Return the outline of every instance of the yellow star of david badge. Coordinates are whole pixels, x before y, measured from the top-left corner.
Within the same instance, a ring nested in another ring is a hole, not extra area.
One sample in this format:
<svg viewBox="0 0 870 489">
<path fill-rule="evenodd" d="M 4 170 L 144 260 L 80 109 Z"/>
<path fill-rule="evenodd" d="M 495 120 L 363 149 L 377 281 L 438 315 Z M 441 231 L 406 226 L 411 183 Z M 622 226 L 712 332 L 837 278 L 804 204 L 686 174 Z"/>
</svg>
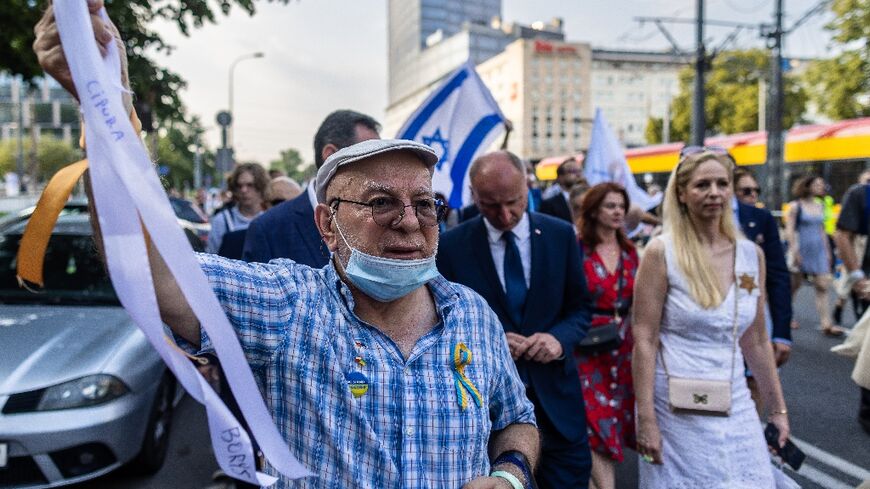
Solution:
<svg viewBox="0 0 870 489">
<path fill-rule="evenodd" d="M 757 288 L 754 277 L 748 274 L 744 273 L 744 274 L 740 275 L 739 280 L 740 282 L 739 287 L 747 290 L 750 295 L 756 287 Z"/>
</svg>

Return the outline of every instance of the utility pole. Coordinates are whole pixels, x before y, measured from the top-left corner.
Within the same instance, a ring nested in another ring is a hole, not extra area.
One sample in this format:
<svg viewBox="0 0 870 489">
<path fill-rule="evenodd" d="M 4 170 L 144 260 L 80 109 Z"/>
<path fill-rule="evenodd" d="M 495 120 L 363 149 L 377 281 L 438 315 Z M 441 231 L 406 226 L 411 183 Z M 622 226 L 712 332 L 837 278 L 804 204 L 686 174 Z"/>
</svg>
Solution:
<svg viewBox="0 0 870 489">
<path fill-rule="evenodd" d="M 704 0 L 696 0 L 696 45 L 695 68 L 694 91 L 692 110 L 691 127 L 691 140 L 693 145 L 703 146 L 706 128 L 705 115 L 705 105 L 704 76 L 706 64 L 706 52 L 704 44 Z"/>
<path fill-rule="evenodd" d="M 767 92 L 768 90 L 766 78 L 760 77 L 758 81 L 758 131 L 762 132 L 766 131 L 767 118 Z"/>
<path fill-rule="evenodd" d="M 24 167 L 24 137 L 23 133 L 24 129 L 24 112 L 25 108 L 24 87 L 23 79 L 19 78 L 17 89 L 18 99 L 17 124 L 17 162 L 16 169 L 19 185 L 19 192 L 26 192 L 26 187 L 24 177 L 25 172 Z"/>
<path fill-rule="evenodd" d="M 662 143 L 666 144 L 670 143 L 670 134 L 671 112 L 670 108 L 672 99 L 670 92 L 668 92 L 667 97 L 665 103 L 665 108 L 663 116 L 662 133 Z M 670 85 L 668 88 L 670 89 Z"/>
<path fill-rule="evenodd" d="M 691 121 L 691 136 L 690 145 L 703 145 L 706 131 L 705 104 L 705 72 L 711 60 L 735 41 L 738 33 L 745 29 L 749 30 L 758 29 L 757 25 L 737 22 L 714 20 L 706 20 L 704 13 L 704 0 L 696 0 L 696 16 L 694 20 L 686 18 L 656 17 L 634 17 L 640 23 L 652 22 L 672 45 L 672 53 L 680 57 L 687 63 L 692 59 L 695 68 L 694 87 Z M 693 24 L 696 28 L 696 44 L 694 55 L 687 50 L 683 50 L 664 26 L 665 23 L 682 24 Z M 717 46 L 708 54 L 704 39 L 704 25 L 733 28 L 734 30 Z"/>
<path fill-rule="evenodd" d="M 767 187 L 771 193 L 773 206 L 778 207 L 783 201 L 784 190 L 783 139 L 783 126 L 782 119 L 784 110 L 783 61 L 782 55 L 783 33 L 782 21 L 783 13 L 783 0 L 775 0 L 774 25 L 773 31 L 767 33 L 770 48 L 771 80 L 770 84 L 766 126 L 767 132 L 766 166 L 767 174 Z"/>
<path fill-rule="evenodd" d="M 194 160 L 194 190 L 199 190 L 202 186 L 202 156 L 200 136 L 197 132 L 195 147 Z"/>
</svg>

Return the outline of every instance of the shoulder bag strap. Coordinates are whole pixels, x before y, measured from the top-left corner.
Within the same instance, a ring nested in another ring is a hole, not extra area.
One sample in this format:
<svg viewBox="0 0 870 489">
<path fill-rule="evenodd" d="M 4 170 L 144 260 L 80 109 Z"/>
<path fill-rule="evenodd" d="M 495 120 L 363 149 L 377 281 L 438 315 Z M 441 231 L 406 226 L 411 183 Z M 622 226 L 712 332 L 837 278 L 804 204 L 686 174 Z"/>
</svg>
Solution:
<svg viewBox="0 0 870 489">
<path fill-rule="evenodd" d="M 737 279 L 736 266 L 739 241 L 735 241 L 734 245 L 733 272 L 733 286 L 735 291 L 734 296 L 734 301 L 732 331 L 732 354 L 730 372 L 728 382 L 732 382 L 735 365 L 737 338 L 739 290 Z M 671 379 L 667 368 L 663 351 L 664 347 L 660 339 L 658 352 L 661 358 L 664 371 L 667 379 Z"/>
</svg>

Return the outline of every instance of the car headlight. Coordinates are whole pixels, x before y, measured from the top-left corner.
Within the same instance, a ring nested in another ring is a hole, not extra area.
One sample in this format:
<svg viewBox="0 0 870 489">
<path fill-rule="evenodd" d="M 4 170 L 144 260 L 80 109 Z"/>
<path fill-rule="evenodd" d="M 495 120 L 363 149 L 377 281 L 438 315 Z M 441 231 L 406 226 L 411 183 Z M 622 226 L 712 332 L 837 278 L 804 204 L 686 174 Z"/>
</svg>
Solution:
<svg viewBox="0 0 870 489">
<path fill-rule="evenodd" d="M 84 377 L 46 388 L 36 409 L 38 411 L 55 410 L 86 407 L 104 403 L 120 397 L 129 391 L 122 381 L 113 376 L 105 374 L 97 374 Z"/>
<path fill-rule="evenodd" d="M 105 374 L 96 374 L 69 381 L 36 391 L 12 394 L 3 409 L 4 414 L 68 409 L 92 406 L 108 402 L 130 392 L 126 385 L 116 377 Z"/>
</svg>

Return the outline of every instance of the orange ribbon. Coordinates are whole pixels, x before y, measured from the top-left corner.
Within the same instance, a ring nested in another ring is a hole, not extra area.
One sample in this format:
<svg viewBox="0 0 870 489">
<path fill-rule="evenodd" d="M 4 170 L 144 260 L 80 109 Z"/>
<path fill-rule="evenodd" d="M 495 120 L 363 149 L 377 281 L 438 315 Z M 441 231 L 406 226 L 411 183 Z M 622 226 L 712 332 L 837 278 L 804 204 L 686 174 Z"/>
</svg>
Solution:
<svg viewBox="0 0 870 489">
<path fill-rule="evenodd" d="M 20 286 L 26 286 L 24 281 L 44 287 L 43 269 L 45 252 L 54 227 L 59 216 L 70 196 L 77 182 L 88 167 L 87 158 L 67 166 L 58 171 L 51 179 L 43 191 L 31 216 L 20 241 L 17 258 L 17 277 Z M 137 133 L 141 131 L 141 124 L 134 110 L 130 115 L 130 120 Z M 82 124 L 82 135 L 80 141 L 80 146 L 85 149 L 84 124 Z"/>
</svg>

